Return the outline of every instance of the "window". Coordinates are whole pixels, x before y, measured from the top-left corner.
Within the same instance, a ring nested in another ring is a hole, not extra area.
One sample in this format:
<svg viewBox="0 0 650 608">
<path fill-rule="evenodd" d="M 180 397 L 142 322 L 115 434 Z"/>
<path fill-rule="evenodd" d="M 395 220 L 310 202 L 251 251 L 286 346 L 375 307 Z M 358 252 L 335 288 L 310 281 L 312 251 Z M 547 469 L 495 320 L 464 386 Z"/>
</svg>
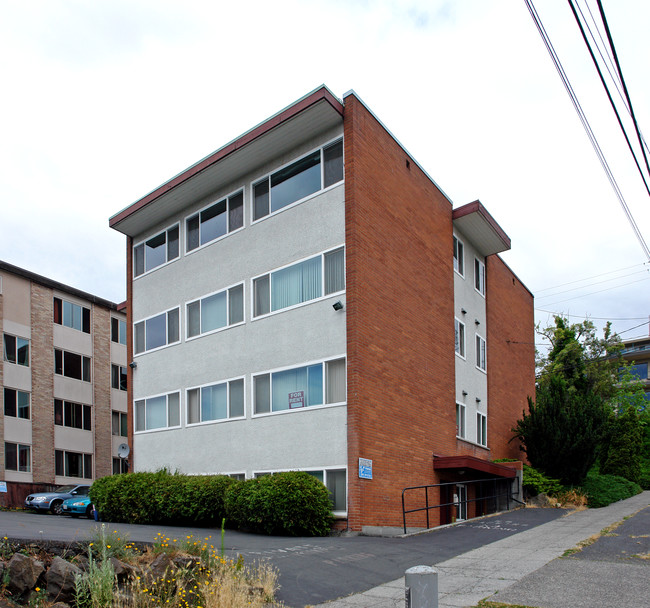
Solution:
<svg viewBox="0 0 650 608">
<path fill-rule="evenodd" d="M 60 450 L 55 450 L 55 474 L 58 476 L 75 477 L 79 478 L 92 479 L 92 454 L 77 453 Z"/>
<path fill-rule="evenodd" d="M 648 365 L 647 361 L 642 363 L 632 363 L 628 368 L 630 373 L 635 380 L 648 380 Z"/>
<path fill-rule="evenodd" d="M 327 404 L 342 403 L 346 401 L 346 375 L 345 358 L 320 363 L 258 375 L 253 377 L 255 410 L 255 414 L 260 414 Z"/>
<path fill-rule="evenodd" d="M 54 402 L 54 419 L 56 425 L 85 430 L 89 431 L 92 430 L 92 411 L 91 406 L 55 399 Z"/>
<path fill-rule="evenodd" d="M 455 319 L 455 351 L 460 357 L 465 358 L 465 327 L 464 323 L 457 319 Z"/>
<path fill-rule="evenodd" d="M 135 401 L 135 431 L 137 432 L 168 428 L 180 427 L 180 394 L 177 392 L 168 394 L 139 400 Z"/>
<path fill-rule="evenodd" d="M 243 284 L 238 285 L 187 304 L 187 337 L 189 338 L 212 332 L 234 324 L 242 323 L 244 319 L 243 306 Z"/>
<path fill-rule="evenodd" d="M 333 143 L 305 156 L 259 181 L 253 185 L 253 220 L 255 221 L 278 211 L 319 191 L 343 180 L 343 143 L 341 139 Z"/>
<path fill-rule="evenodd" d="M 243 223 L 243 191 L 240 191 L 204 209 L 186 220 L 186 251 L 191 251 L 200 247 L 242 227 Z"/>
<path fill-rule="evenodd" d="M 211 421 L 222 420 L 232 418 L 240 418 L 244 416 L 244 379 L 238 379 L 220 383 L 187 390 L 187 424 L 194 424 Z"/>
<path fill-rule="evenodd" d="M 3 338 L 4 346 L 4 359 L 5 361 L 23 366 L 29 367 L 29 340 L 8 334 L 4 334 Z"/>
<path fill-rule="evenodd" d="M 54 317 L 53 319 L 54 323 L 78 330 L 90 334 L 90 309 L 74 303 L 55 297 L 53 309 Z"/>
<path fill-rule="evenodd" d="M 455 236 L 453 238 L 453 252 L 454 270 L 463 277 L 464 275 L 464 246 L 462 242 Z"/>
<path fill-rule="evenodd" d="M 91 358 L 67 351 L 55 349 L 55 374 L 87 382 L 91 382 Z"/>
<path fill-rule="evenodd" d="M 127 414 L 122 412 L 112 411 L 112 435 L 117 436 L 128 437 L 128 421 Z"/>
<path fill-rule="evenodd" d="M 481 295 L 485 296 L 485 264 L 475 257 L 474 273 L 475 275 L 475 288 Z"/>
<path fill-rule="evenodd" d="M 127 321 L 113 317 L 111 319 L 111 341 L 117 343 L 121 344 L 126 345 L 127 336 L 126 335 L 126 322 Z"/>
<path fill-rule="evenodd" d="M 128 390 L 127 389 L 127 368 L 122 366 L 111 364 L 111 384 L 112 388 L 124 391 Z"/>
<path fill-rule="evenodd" d="M 10 471 L 25 472 L 31 472 L 31 447 L 27 445 L 5 442 L 4 446 L 5 450 L 5 469 Z"/>
<path fill-rule="evenodd" d="M 112 462 L 113 475 L 124 473 L 128 473 L 128 463 L 126 459 L 118 458 L 113 457 Z"/>
<path fill-rule="evenodd" d="M 477 334 L 476 337 L 476 365 L 480 370 L 486 371 L 486 342 L 482 337 Z"/>
<path fill-rule="evenodd" d="M 5 387 L 4 390 L 4 415 L 29 420 L 30 418 L 30 393 Z"/>
<path fill-rule="evenodd" d="M 466 410 L 465 405 L 460 403 L 456 403 L 456 435 L 461 438 L 465 438 L 466 434 Z"/>
<path fill-rule="evenodd" d="M 487 446 L 487 428 L 486 430 L 487 422 L 487 418 L 484 414 L 477 412 L 477 436 L 476 440 L 478 444 L 483 446 Z"/>
<path fill-rule="evenodd" d="M 179 256 L 179 225 L 175 225 L 144 242 L 134 246 L 134 276 L 138 277 L 150 271 L 175 259 Z"/>
<path fill-rule="evenodd" d="M 179 320 L 179 307 L 142 321 L 135 324 L 135 355 L 148 351 L 176 343 L 180 341 Z"/>
<path fill-rule="evenodd" d="M 280 269 L 269 274 L 264 275 L 253 280 L 254 298 L 254 316 L 259 316 L 290 307 L 341 291 L 345 289 L 344 254 L 344 247 L 337 249 Z"/>
</svg>

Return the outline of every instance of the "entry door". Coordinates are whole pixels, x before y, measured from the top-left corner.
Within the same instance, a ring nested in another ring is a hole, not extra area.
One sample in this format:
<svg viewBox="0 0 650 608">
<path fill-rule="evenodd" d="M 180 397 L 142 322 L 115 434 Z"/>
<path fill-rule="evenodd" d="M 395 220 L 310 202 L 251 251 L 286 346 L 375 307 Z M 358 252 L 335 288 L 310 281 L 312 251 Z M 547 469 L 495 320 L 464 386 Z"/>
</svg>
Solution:
<svg viewBox="0 0 650 608">
<path fill-rule="evenodd" d="M 456 494 L 455 498 L 456 508 L 456 518 L 458 521 L 467 519 L 467 488 L 465 484 L 456 484 Z"/>
</svg>

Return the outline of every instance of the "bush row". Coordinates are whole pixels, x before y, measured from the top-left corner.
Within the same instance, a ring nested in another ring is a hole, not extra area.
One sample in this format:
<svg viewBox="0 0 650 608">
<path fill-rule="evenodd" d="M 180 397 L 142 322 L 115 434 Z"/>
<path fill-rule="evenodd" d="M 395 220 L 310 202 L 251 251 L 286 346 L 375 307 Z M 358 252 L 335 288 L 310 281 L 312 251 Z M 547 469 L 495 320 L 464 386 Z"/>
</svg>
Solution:
<svg viewBox="0 0 650 608">
<path fill-rule="evenodd" d="M 331 505 L 327 489 L 318 479 L 304 472 L 287 472 L 241 481 L 225 476 L 187 476 L 163 471 L 143 472 L 109 476 L 96 480 L 90 489 L 90 498 L 105 521 L 143 524 L 220 526 L 224 517 L 229 527 L 270 534 L 323 536 L 329 533 L 332 522 Z"/>
<path fill-rule="evenodd" d="M 640 493 L 642 489 L 638 484 L 616 475 L 602 475 L 594 472 L 590 472 L 584 482 L 582 483 L 581 488 L 588 497 L 588 506 L 594 508 L 603 507 L 620 500 L 625 499 Z"/>
</svg>

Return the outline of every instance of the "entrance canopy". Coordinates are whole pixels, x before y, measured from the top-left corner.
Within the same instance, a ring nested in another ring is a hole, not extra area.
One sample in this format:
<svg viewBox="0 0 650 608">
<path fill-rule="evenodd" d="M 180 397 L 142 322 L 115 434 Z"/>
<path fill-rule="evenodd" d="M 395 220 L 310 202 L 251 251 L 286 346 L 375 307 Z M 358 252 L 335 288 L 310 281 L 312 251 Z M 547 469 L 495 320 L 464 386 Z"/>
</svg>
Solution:
<svg viewBox="0 0 650 608">
<path fill-rule="evenodd" d="M 457 472 L 466 472 L 471 475 L 478 473 L 492 477 L 501 477 L 511 479 L 516 477 L 516 469 L 505 464 L 489 462 L 476 457 L 463 455 L 457 456 L 442 456 L 434 455 L 433 468 L 437 471 L 445 469 Z"/>
</svg>

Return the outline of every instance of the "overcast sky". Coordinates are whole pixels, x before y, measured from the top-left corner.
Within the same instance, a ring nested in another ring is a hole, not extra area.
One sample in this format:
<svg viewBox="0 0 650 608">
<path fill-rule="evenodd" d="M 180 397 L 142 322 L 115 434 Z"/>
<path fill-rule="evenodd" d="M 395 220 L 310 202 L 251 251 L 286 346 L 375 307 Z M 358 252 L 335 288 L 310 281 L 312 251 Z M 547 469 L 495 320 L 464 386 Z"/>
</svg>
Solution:
<svg viewBox="0 0 650 608">
<path fill-rule="evenodd" d="M 479 198 L 512 239 L 512 250 L 501 256 L 536 296 L 537 320 L 546 325 L 554 312 L 571 315 L 571 321 L 611 319 L 623 338 L 648 335 L 650 265 L 594 153 L 523 0 L 388 1 L 356 0 L 249 1 L 79 0 L 0 1 L 0 205 L 0 259 L 119 303 L 125 298 L 125 237 L 108 228 L 108 218 L 205 156 L 323 83 L 339 97 L 352 88 L 440 186 L 457 207 Z M 535 4 L 641 232 L 650 243 L 650 199 L 623 139 L 566 1 L 537 0 Z M 604 0 L 604 7 L 640 127 L 650 129 L 650 40 L 647 33 L 650 3 L 633 0 Z"/>
</svg>

